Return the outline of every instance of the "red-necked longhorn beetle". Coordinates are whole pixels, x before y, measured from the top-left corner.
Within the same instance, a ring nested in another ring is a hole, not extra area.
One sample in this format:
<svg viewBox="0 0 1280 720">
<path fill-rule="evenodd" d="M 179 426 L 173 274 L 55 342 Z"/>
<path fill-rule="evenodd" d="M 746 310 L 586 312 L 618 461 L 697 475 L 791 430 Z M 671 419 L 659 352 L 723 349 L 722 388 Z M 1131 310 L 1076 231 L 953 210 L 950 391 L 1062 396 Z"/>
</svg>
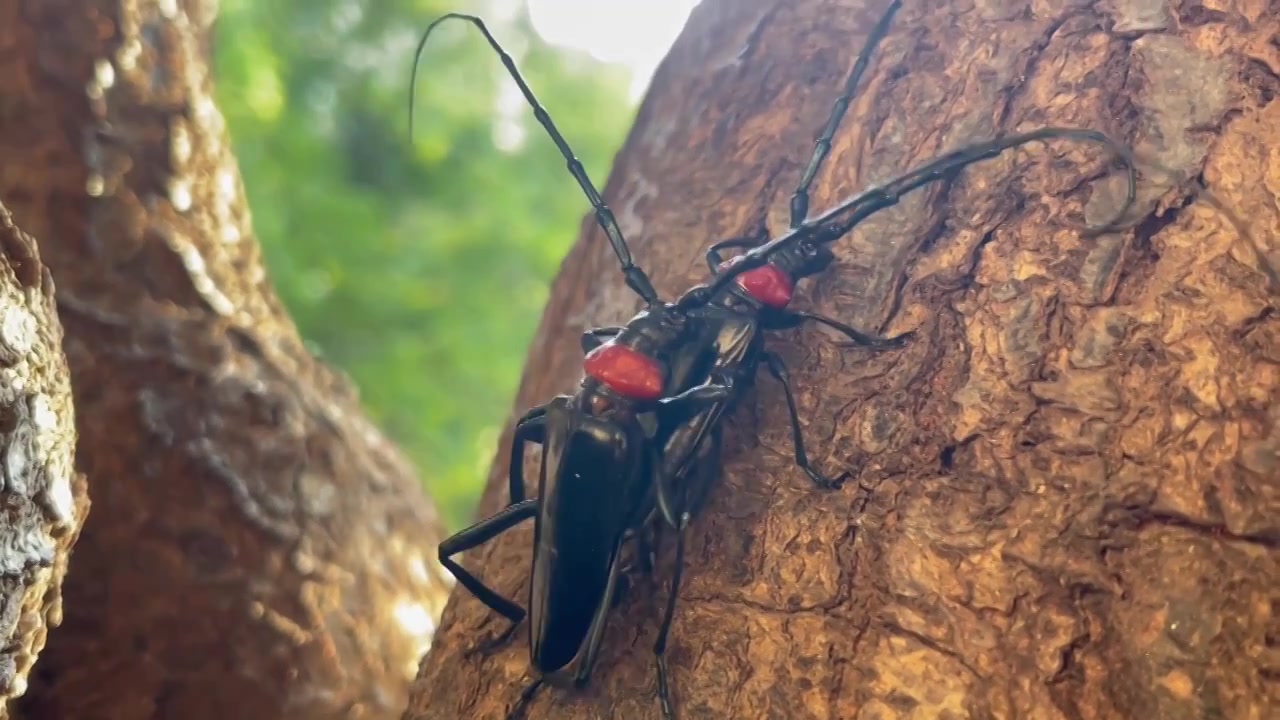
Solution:
<svg viewBox="0 0 1280 720">
<path fill-rule="evenodd" d="M 659 518 L 676 531 L 676 565 L 655 649 L 659 697 L 663 720 L 674 720 L 664 654 L 682 574 L 685 530 L 719 472 L 722 419 L 752 382 L 762 361 L 782 386 L 788 407 L 796 462 L 820 488 L 837 488 L 849 473 L 827 479 L 808 461 L 792 389 L 782 359 L 764 348 L 764 331 L 792 328 L 807 320 L 827 325 L 861 346 L 878 349 L 902 346 L 911 333 L 889 338 L 867 335 L 834 319 L 788 308 L 796 282 L 825 270 L 835 259 L 828 246 L 875 212 L 894 205 L 909 191 L 954 175 L 968 165 L 1033 141 L 1066 138 L 1102 143 L 1126 162 L 1129 184 L 1126 201 L 1110 222 L 1087 230 L 1094 234 L 1115 228 L 1136 198 L 1136 170 L 1129 150 L 1098 131 L 1069 128 L 1045 128 L 959 149 L 844 202 L 813 220 L 806 220 L 809 191 L 877 44 L 885 36 L 902 0 L 894 0 L 871 30 L 822 131 L 790 203 L 790 231 L 769 242 L 740 237 L 716 243 L 706 253 L 712 279 L 687 291 L 672 304 L 662 301 L 644 271 L 635 265 L 618 224 L 571 149 L 508 55 L 479 17 L 452 12 L 437 19 L 425 30 L 414 58 L 414 71 L 432 29 L 448 18 L 469 21 L 484 35 L 563 157 L 590 204 L 619 261 L 626 283 L 646 304 L 625 326 L 592 329 L 582 334 L 584 376 L 576 392 L 531 409 L 516 423 L 508 471 L 510 504 L 500 512 L 444 540 L 438 558 L 470 593 L 513 624 L 488 647 L 506 640 L 528 613 L 531 664 L 537 677 L 521 694 L 508 718 L 519 715 L 542 683 L 579 688 L 588 682 L 622 572 L 621 552 L 629 538 L 644 543 L 644 531 Z M 480 581 L 453 559 L 531 518 L 535 521 L 528 612 Z M 537 496 L 526 499 L 522 464 L 528 442 L 543 446 Z M 753 248 L 727 262 L 721 254 L 730 248 Z"/>
</svg>

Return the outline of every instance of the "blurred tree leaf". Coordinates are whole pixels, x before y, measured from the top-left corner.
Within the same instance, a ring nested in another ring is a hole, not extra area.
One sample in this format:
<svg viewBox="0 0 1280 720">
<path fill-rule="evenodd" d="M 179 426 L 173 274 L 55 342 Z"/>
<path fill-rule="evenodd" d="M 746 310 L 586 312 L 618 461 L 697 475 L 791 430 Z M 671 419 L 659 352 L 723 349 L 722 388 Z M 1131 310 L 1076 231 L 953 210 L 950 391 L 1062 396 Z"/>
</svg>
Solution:
<svg viewBox="0 0 1280 720">
<path fill-rule="evenodd" d="M 463 23 L 441 25 L 428 44 L 419 73 L 414 144 L 408 143 L 407 108 L 410 62 L 421 31 L 435 16 L 455 9 L 485 15 L 486 3 L 448 4 L 442 0 L 284 0 L 274 3 L 223 0 L 216 36 L 217 93 L 233 137 L 272 280 L 309 343 L 354 379 L 371 414 L 411 455 L 451 528 L 468 522 L 511 402 L 552 278 L 588 207 L 554 147 L 523 104 L 512 118 L 498 114 L 501 96 L 516 89 L 481 36 Z M 523 13 L 510 20 L 489 22 L 600 186 L 635 111 L 626 96 L 628 71 L 540 41 Z M 515 130 L 525 141 L 509 148 L 497 144 Z"/>
</svg>

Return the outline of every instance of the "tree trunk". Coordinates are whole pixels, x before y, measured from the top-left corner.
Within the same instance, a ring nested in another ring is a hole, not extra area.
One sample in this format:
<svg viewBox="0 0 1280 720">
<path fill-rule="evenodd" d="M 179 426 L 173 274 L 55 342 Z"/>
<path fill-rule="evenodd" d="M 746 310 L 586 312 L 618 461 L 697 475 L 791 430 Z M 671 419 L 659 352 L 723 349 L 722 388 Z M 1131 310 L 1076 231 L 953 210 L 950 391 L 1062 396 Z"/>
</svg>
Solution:
<svg viewBox="0 0 1280 720">
<path fill-rule="evenodd" d="M 1059 141 L 1007 153 L 913 196 L 836 244 L 837 265 L 803 288 L 795 303 L 871 331 L 917 333 L 904 349 L 880 353 L 840 347 L 820 328 L 782 334 L 770 343 L 793 367 L 806 439 L 822 470 L 857 473 L 839 492 L 819 492 L 794 465 L 781 390 L 767 378 L 730 421 L 722 478 L 690 534 L 689 555 L 669 655 L 681 718 L 1266 718 L 1280 712 L 1280 488 L 1280 331 L 1274 267 L 1280 259 L 1280 47 L 1280 13 L 1261 0 L 1172 8 L 1163 2 L 1082 2 L 906 3 L 875 58 L 817 182 L 811 213 L 957 146 L 1042 125 L 1090 126 L 1132 143 L 1143 160 L 1135 229 L 1086 239 L 1074 227 L 1107 218 L 1124 195 L 1123 177 L 1097 148 Z M 773 237 L 784 232 L 788 198 L 849 67 L 885 3 L 862 0 L 703 0 L 659 70 L 605 191 L 640 259 L 668 299 L 704 275 L 701 254 L 712 242 L 765 227 Z M 413 688 L 407 720 L 501 719 L 528 680 L 526 637 L 493 654 L 465 652 L 505 623 L 459 590 Z M 521 410 L 574 387 L 581 373 L 578 333 L 628 319 L 639 305 L 624 287 L 602 233 L 588 225 L 555 284 L 517 403 Z M 651 585 L 641 579 L 615 613 L 590 687 L 579 693 L 544 689 L 527 718 L 657 718 L 652 648 L 672 561 L 669 543 Z M 467 555 L 466 564 L 510 596 L 525 599 L 531 531 L 527 526 Z M 483 508 L 493 512 L 505 496 L 500 459 Z"/>
<path fill-rule="evenodd" d="M 70 378 L 62 345 L 62 328 L 58 320 L 52 278 L 42 263 L 34 241 L 14 225 L 7 209 L 0 203 L 0 366 L 0 418 L 4 419 L 0 444 L 5 469 L 0 497 L 3 514 L 0 524 L 0 563 L 6 580 L 0 584 L 0 639 L 5 651 L 0 656 L 0 718 L 8 718 L 8 701 L 24 693 L 33 664 L 44 647 L 50 628 L 59 624 L 62 614 L 61 592 L 71 550 L 84 523 L 88 507 L 85 478 L 73 468 L 76 435 Z"/>
<path fill-rule="evenodd" d="M 440 525 L 406 462 L 364 418 L 350 384 L 311 358 L 265 277 L 224 123 L 212 99 L 206 45 L 214 8 L 203 1 L 28 0 L 0 5 L 0 195 L 41 244 L 56 283 L 79 425 L 78 465 L 88 477 L 95 509 L 79 543 L 65 590 L 65 623 L 52 637 L 19 710 L 30 720 L 256 719 L 391 718 L 400 715 L 416 664 L 427 646 L 448 585 L 432 556 Z"/>
</svg>

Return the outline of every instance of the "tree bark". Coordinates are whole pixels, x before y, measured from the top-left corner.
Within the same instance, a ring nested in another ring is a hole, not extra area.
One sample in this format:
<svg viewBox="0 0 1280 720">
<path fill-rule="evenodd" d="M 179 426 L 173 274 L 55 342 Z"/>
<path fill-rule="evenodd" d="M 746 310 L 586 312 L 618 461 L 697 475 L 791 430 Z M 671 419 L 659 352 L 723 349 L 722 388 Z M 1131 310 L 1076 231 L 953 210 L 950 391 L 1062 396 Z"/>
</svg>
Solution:
<svg viewBox="0 0 1280 720">
<path fill-rule="evenodd" d="M 84 523 L 88 508 L 85 477 L 73 468 L 76 435 L 70 378 L 62 345 L 62 329 L 57 316 L 52 278 L 42 263 L 33 239 L 14 225 L 7 209 L 0 203 L 0 367 L 0 416 L 2 423 L 0 442 L 4 471 L 0 499 L 0 570 L 4 575 L 0 592 L 0 718 L 8 718 L 8 702 L 25 691 L 33 664 L 44 647 L 50 629 L 62 622 L 62 589 L 70 553 Z"/>
<path fill-rule="evenodd" d="M 915 195 L 834 245 L 839 262 L 800 291 L 796 304 L 887 335 L 917 331 L 907 348 L 879 353 L 840 347 L 820 328 L 783 334 L 770 342 L 792 365 L 808 445 L 824 471 L 856 470 L 842 492 L 819 492 L 793 464 L 783 395 L 767 377 L 730 422 L 723 476 L 694 527 L 669 657 L 681 718 L 1266 718 L 1280 712 L 1280 404 L 1280 330 L 1274 268 L 1280 257 L 1280 46 L 1280 14 L 1264 0 L 1210 3 L 1078 2 L 907 2 L 875 58 L 816 184 L 812 213 L 957 146 L 1043 125 L 1092 126 L 1134 145 L 1143 161 L 1135 228 L 1092 239 L 1074 228 L 1108 218 L 1124 194 L 1124 178 L 1098 148 L 1059 141 L 1007 153 Z M 702 252 L 714 241 L 766 228 L 773 237 L 785 231 L 787 201 L 845 75 L 884 3 L 861 0 L 703 0 L 655 77 L 605 191 L 638 257 L 668 299 L 703 276 Z M 406 720 L 501 719 L 528 680 L 526 636 L 493 655 L 465 652 L 504 623 L 461 590 L 455 594 L 411 694 Z M 518 410 L 572 390 L 581 374 L 579 332 L 625 320 L 636 310 L 601 232 L 589 224 L 564 265 L 530 354 Z M 527 718 L 657 718 L 651 650 L 672 561 L 669 544 L 651 586 L 640 580 L 615 614 L 589 689 L 540 692 Z M 511 597 L 525 598 L 532 529 L 525 527 L 468 556 L 465 563 Z M 502 502 L 507 430 L 483 507 L 492 512 Z"/>
<path fill-rule="evenodd" d="M 52 638 L 19 710 L 31 720 L 392 718 L 400 715 L 417 661 L 427 646 L 449 584 L 433 558 L 439 523 L 406 461 L 363 416 L 351 385 L 310 357 L 266 279 L 224 123 L 211 97 L 207 44 L 214 4 L 155 0 L 32 0 L 0 4 L 0 195 L 36 236 L 56 281 L 80 431 L 78 465 L 89 477 L 94 505 L 66 585 L 66 623 Z"/>
</svg>

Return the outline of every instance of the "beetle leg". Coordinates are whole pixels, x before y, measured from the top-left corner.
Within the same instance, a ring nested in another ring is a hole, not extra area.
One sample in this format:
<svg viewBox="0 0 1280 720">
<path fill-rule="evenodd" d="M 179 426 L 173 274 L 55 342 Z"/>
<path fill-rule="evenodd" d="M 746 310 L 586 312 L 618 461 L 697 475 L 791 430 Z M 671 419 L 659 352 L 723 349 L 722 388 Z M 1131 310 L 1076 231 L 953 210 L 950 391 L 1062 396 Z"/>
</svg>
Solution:
<svg viewBox="0 0 1280 720">
<path fill-rule="evenodd" d="M 510 712 L 507 716 L 507 720 L 516 720 L 523 715 L 524 710 L 545 682 L 541 677 L 532 682 L 522 691 L 520 696 Z"/>
<path fill-rule="evenodd" d="M 718 425 L 711 430 L 700 451 L 705 454 L 695 462 L 697 462 L 696 470 L 687 483 L 686 501 L 684 505 L 691 517 L 698 517 L 705 503 L 711 487 L 720 474 L 721 468 L 720 451 L 721 453 L 723 429 Z"/>
<path fill-rule="evenodd" d="M 713 381 L 690 389 L 673 397 L 660 401 L 660 409 L 666 413 L 676 413 L 664 417 L 664 422 L 679 424 L 701 413 L 711 411 L 718 406 L 722 408 L 732 402 L 736 389 L 732 378 L 714 377 Z M 653 461 L 657 505 L 666 523 L 674 528 L 678 526 L 678 513 L 667 481 L 674 478 L 667 478 L 662 470 L 663 464 L 660 454 L 655 447 Z M 674 466 L 673 476 L 679 476 L 683 462 Z M 690 456 L 698 451 L 696 446 L 689 452 Z M 718 422 L 718 412 L 716 417 L 710 421 Z M 688 505 L 682 502 L 681 507 Z"/>
<path fill-rule="evenodd" d="M 531 408 L 516 424 L 512 442 L 509 469 L 509 497 L 513 505 L 523 502 L 525 498 L 523 467 L 525 444 L 529 442 L 541 444 L 544 438 L 545 418 L 547 405 Z"/>
<path fill-rule="evenodd" d="M 826 489 L 834 489 L 844 482 L 851 473 L 845 472 L 835 478 L 828 478 L 819 473 L 810 463 L 805 450 L 797 409 L 787 370 L 781 358 L 771 352 L 764 352 L 763 356 L 771 375 L 782 385 L 789 412 L 796 464 L 820 487 Z"/>
<path fill-rule="evenodd" d="M 734 389 L 731 383 L 719 383 L 709 382 L 689 389 L 674 396 L 660 400 L 659 405 L 664 414 L 674 412 L 686 417 L 691 417 L 717 403 L 725 402 L 731 398 Z"/>
<path fill-rule="evenodd" d="M 656 563 L 656 559 L 659 555 L 663 544 L 664 524 L 655 522 L 652 525 L 652 538 L 650 548 L 650 552 L 651 562 Z"/>
<path fill-rule="evenodd" d="M 478 547 L 520 523 L 537 515 L 539 507 L 538 499 L 531 499 L 509 506 L 495 515 L 466 528 L 441 542 L 438 551 L 439 560 L 454 576 L 460 584 L 489 608 L 517 624 L 525 618 L 526 611 L 514 602 L 494 591 L 452 559 L 454 555 Z"/>
<path fill-rule="evenodd" d="M 624 328 L 617 326 L 607 326 L 609 327 L 594 328 L 586 331 L 581 335 L 580 344 L 584 354 L 588 353 L 618 335 Z"/>
<path fill-rule="evenodd" d="M 681 513 L 676 538 L 676 552 L 675 565 L 665 611 L 654 650 L 658 684 L 658 695 L 664 720 L 674 720 L 675 716 L 670 697 L 670 685 L 665 657 L 666 646 L 678 596 L 684 564 L 685 532 L 690 520 L 690 515 L 687 510 Z"/>
<path fill-rule="evenodd" d="M 639 566 L 641 573 L 648 577 L 652 574 L 656 560 L 654 554 L 653 545 L 647 532 L 646 526 L 642 525 L 634 530 L 629 537 L 635 541 L 635 557 L 633 563 L 623 568 L 623 574 L 631 571 L 635 565 Z"/>
<path fill-rule="evenodd" d="M 738 237 L 720 241 L 711 246 L 707 251 L 705 255 L 706 262 L 711 272 L 715 273 L 726 260 L 721 254 L 723 250 L 734 248 L 752 248 L 764 243 L 763 239 L 748 237 Z"/>
<path fill-rule="evenodd" d="M 655 562 L 652 547 L 643 525 L 624 532 L 623 539 L 624 544 L 629 540 L 635 540 L 634 556 L 621 567 L 617 588 L 611 600 L 611 607 L 615 609 L 619 606 L 630 592 L 633 586 L 630 574 L 638 565 L 641 573 L 647 578 L 651 578 Z"/>
<path fill-rule="evenodd" d="M 846 324 L 834 319 L 808 312 L 787 310 L 771 313 L 765 324 L 767 329 L 778 330 L 795 328 L 807 320 L 826 325 L 836 330 L 847 337 L 855 344 L 874 349 L 888 349 L 902 346 L 915 334 L 911 331 L 892 337 L 885 337 L 866 334 Z"/>
<path fill-rule="evenodd" d="M 688 483 L 689 490 L 681 499 L 688 502 L 679 508 L 680 514 L 676 536 L 675 566 L 665 610 L 654 649 L 658 683 L 658 694 L 664 720 L 674 720 L 675 715 L 671 699 L 669 672 L 666 664 L 665 653 L 683 574 L 686 533 L 692 515 L 696 514 L 706 496 L 706 491 L 718 476 L 720 471 L 720 431 L 718 426 L 699 450 L 699 456 L 692 467 Z"/>
</svg>

